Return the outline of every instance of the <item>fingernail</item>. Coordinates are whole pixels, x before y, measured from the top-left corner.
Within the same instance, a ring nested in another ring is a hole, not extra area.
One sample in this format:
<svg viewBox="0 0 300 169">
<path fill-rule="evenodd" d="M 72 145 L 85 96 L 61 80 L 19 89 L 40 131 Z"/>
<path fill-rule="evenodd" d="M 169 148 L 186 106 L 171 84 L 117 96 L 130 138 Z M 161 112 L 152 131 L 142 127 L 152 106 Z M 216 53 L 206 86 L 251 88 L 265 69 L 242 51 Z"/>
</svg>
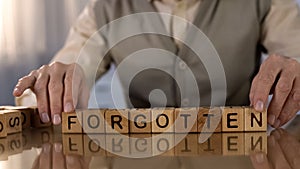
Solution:
<svg viewBox="0 0 300 169">
<path fill-rule="evenodd" d="M 258 111 L 264 111 L 264 103 L 262 101 L 258 101 L 255 105 L 255 109 Z"/>
<path fill-rule="evenodd" d="M 48 113 L 42 113 L 42 119 L 41 120 L 45 123 L 51 122 L 50 121 L 50 117 L 49 119 Z"/>
<path fill-rule="evenodd" d="M 71 112 L 73 109 L 73 107 L 71 103 L 67 103 L 64 108 L 64 111 L 67 112 Z"/>
<path fill-rule="evenodd" d="M 275 121 L 277 122 L 274 123 L 274 128 L 279 128 L 279 127 L 281 123 L 281 121 L 279 119 Z"/>
<path fill-rule="evenodd" d="M 59 153 L 62 152 L 62 145 L 58 143 L 56 143 L 55 142 L 54 147 L 55 152 Z"/>
<path fill-rule="evenodd" d="M 53 117 L 53 124 L 55 125 L 59 125 L 61 123 L 61 119 L 59 114 L 55 114 Z"/>
<path fill-rule="evenodd" d="M 264 161 L 264 154 L 260 153 L 255 155 L 255 160 L 256 158 L 257 163 L 263 163 Z"/>
<path fill-rule="evenodd" d="M 274 125 L 276 119 L 275 115 L 272 114 L 268 116 L 268 121 L 270 125 Z"/>
</svg>

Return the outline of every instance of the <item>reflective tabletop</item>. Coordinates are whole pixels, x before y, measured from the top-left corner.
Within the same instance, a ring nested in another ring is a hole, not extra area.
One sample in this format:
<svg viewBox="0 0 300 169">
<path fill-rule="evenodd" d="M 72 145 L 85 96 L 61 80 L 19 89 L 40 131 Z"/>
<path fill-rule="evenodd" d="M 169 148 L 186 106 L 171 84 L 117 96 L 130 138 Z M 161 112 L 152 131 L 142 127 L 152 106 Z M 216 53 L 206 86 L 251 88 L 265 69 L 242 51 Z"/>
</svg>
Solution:
<svg viewBox="0 0 300 169">
<path fill-rule="evenodd" d="M 125 135 L 103 134 L 94 135 L 78 134 L 61 134 L 61 126 L 38 129 L 25 130 L 21 133 L 14 134 L 10 135 L 5 138 L 0 139 L 0 169 L 25 169 L 29 168 L 38 169 L 62 169 L 69 168 L 76 169 L 129 168 L 154 168 L 158 169 L 167 168 L 189 169 L 194 168 L 208 169 L 209 168 L 216 169 L 220 168 L 225 169 L 247 169 L 300 168 L 300 116 L 298 116 L 284 129 L 274 130 L 270 129 L 266 132 L 229 133 L 201 134 L 135 134 Z"/>
</svg>

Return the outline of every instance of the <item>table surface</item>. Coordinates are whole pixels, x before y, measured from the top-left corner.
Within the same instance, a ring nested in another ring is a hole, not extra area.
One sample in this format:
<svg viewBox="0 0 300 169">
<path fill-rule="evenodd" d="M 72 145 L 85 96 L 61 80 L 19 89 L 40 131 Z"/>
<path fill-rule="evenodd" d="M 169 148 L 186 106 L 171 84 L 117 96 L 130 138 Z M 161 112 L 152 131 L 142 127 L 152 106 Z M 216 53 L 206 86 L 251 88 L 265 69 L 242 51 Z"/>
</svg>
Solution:
<svg viewBox="0 0 300 169">
<path fill-rule="evenodd" d="M 35 129 L 25 130 L 21 133 L 10 135 L 6 138 L 0 138 L 0 169 L 17 169 L 38 168 L 47 169 L 53 168 L 57 169 L 70 168 L 110 169 L 127 168 L 154 168 L 158 169 L 162 168 L 183 169 L 199 168 L 204 169 L 219 169 L 217 168 L 227 169 L 276 168 L 300 168 L 300 116 L 298 115 L 285 129 L 277 130 L 268 129 L 268 132 L 253 133 L 220 133 L 212 135 L 208 140 L 203 140 L 203 136 L 209 136 L 209 134 L 159 134 L 153 135 L 149 134 L 121 135 L 115 135 L 109 134 L 105 135 L 61 134 L 61 126 L 39 129 Z M 268 166 L 255 160 L 255 155 L 266 154 L 263 159 L 267 162 Z M 253 151 L 249 152 L 252 145 Z M 261 136 L 262 140 L 258 140 Z"/>
</svg>

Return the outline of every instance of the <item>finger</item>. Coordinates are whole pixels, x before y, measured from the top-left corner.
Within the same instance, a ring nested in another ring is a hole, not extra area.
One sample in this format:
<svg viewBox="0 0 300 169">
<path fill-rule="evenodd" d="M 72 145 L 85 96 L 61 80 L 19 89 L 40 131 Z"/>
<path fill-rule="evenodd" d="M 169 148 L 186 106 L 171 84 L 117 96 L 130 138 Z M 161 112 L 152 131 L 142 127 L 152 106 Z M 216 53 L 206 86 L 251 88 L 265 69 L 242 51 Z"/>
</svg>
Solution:
<svg viewBox="0 0 300 169">
<path fill-rule="evenodd" d="M 39 75 L 34 86 L 34 92 L 36 96 L 37 100 L 37 105 L 42 122 L 46 123 L 50 122 L 49 113 L 49 106 L 48 89 L 49 76 L 47 73 L 43 72 L 39 74 Z"/>
<path fill-rule="evenodd" d="M 49 97 L 50 109 L 53 125 L 59 125 L 61 122 L 61 116 L 63 100 L 63 86 L 64 72 L 60 71 L 56 71 L 51 74 L 48 86 Z"/>
<path fill-rule="evenodd" d="M 53 152 L 52 156 L 53 162 L 52 161 L 53 167 L 55 169 L 64 169 L 65 167 L 65 157 L 62 151 L 62 144 L 60 143 L 54 143 L 53 148 Z"/>
<path fill-rule="evenodd" d="M 81 164 L 79 158 L 79 156 L 71 155 L 67 155 L 66 158 L 66 163 L 67 169 L 81 169 Z"/>
<path fill-rule="evenodd" d="M 278 141 L 279 144 L 287 160 L 292 168 L 300 168 L 300 144 L 297 139 L 296 139 L 292 136 L 282 129 L 279 129 L 280 138 Z"/>
<path fill-rule="evenodd" d="M 273 168 L 277 168 L 280 169 L 282 168 L 289 169 L 291 168 L 284 155 L 277 141 L 279 138 L 278 133 L 277 133 L 274 131 L 268 138 L 268 152 L 267 156 L 269 160 L 270 164 Z"/>
<path fill-rule="evenodd" d="M 300 109 L 300 79 L 298 78 L 296 78 L 294 83 L 292 91 L 286 100 L 285 104 L 280 114 L 278 119 L 280 123 L 279 123 L 278 127 L 283 125 L 295 116 L 296 114 Z"/>
<path fill-rule="evenodd" d="M 74 72 L 75 70 L 74 66 L 67 70 L 64 81 L 65 86 L 64 87 L 64 112 L 72 112 L 76 108 L 80 91 L 79 91 L 80 89 L 82 78 L 81 74 L 74 74 L 78 72 Z"/>
<path fill-rule="evenodd" d="M 257 153 L 250 155 L 250 158 L 252 162 L 252 164 L 254 169 L 271 169 L 267 158 L 265 154 L 263 153 Z"/>
<path fill-rule="evenodd" d="M 39 168 L 42 169 L 42 168 L 45 169 L 51 169 L 51 164 L 52 160 L 51 159 L 51 145 L 48 143 L 44 144 L 42 147 L 42 151 L 40 155 Z"/>
<path fill-rule="evenodd" d="M 294 73 L 286 70 L 283 70 L 280 75 L 280 77 L 277 84 L 276 85 L 273 97 L 268 109 L 268 123 L 274 127 L 277 128 L 280 123 L 277 119 L 278 118 L 291 91 L 293 87 L 293 82 L 294 84 L 295 77 Z"/>
<path fill-rule="evenodd" d="M 278 66 L 278 62 L 280 61 L 280 57 L 278 56 L 270 56 L 261 66 L 260 70 L 256 77 L 254 79 L 251 86 L 250 95 L 251 102 L 254 106 L 254 108 L 258 111 L 264 111 L 268 101 L 268 97 L 270 93 L 272 87 L 275 82 L 277 77 L 281 70 L 280 66 Z"/>
<path fill-rule="evenodd" d="M 26 89 L 32 88 L 34 86 L 36 79 L 35 75 L 36 74 L 32 73 L 31 74 L 20 79 L 15 87 L 13 94 L 16 97 L 18 97 L 22 95 Z"/>
</svg>

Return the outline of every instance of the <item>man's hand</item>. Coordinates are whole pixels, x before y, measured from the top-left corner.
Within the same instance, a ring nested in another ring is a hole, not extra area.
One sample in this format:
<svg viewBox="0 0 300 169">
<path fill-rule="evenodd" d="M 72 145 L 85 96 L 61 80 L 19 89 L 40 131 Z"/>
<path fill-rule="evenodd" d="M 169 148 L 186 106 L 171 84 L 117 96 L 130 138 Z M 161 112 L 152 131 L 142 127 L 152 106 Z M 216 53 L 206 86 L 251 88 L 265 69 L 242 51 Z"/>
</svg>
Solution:
<svg viewBox="0 0 300 169">
<path fill-rule="evenodd" d="M 46 123 L 50 121 L 51 117 L 53 124 L 57 125 L 61 123 L 61 112 L 72 112 L 76 107 L 81 108 L 86 108 L 88 103 L 89 95 L 89 90 L 86 84 L 84 73 L 82 69 L 79 65 L 75 64 L 66 65 L 61 63 L 56 62 L 49 65 L 42 66 L 40 69 L 32 71 L 30 74 L 20 79 L 14 90 L 13 94 L 17 97 L 21 96 L 26 89 L 31 89 L 35 93 L 37 100 L 37 104 L 40 115 L 42 121 Z"/>
<path fill-rule="evenodd" d="M 300 63 L 292 58 L 284 57 L 276 55 L 271 55 L 261 66 L 259 72 L 253 81 L 250 93 L 250 99 L 251 103 L 257 111 L 262 111 L 266 109 L 268 101 L 269 94 L 273 94 L 273 97 L 268 108 L 268 123 L 274 127 L 277 128 L 283 125 L 295 116 L 295 115 L 300 109 Z"/>
</svg>

